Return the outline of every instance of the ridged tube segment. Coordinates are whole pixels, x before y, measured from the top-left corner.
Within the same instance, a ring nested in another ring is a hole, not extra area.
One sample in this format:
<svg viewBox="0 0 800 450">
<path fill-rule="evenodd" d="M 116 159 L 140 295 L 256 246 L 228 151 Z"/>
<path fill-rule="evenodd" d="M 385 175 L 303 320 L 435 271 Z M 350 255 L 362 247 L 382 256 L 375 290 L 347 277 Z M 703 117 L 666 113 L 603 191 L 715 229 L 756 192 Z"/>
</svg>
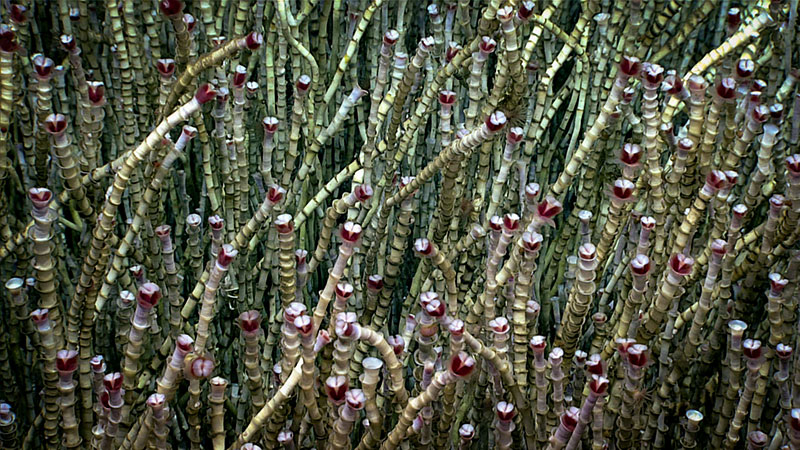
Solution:
<svg viewBox="0 0 800 450">
<path fill-rule="evenodd" d="M 693 143 L 692 151 L 688 152 L 686 167 L 686 172 L 681 180 L 681 196 L 679 200 L 679 211 L 686 209 L 690 204 L 692 192 L 695 188 L 698 177 L 698 153 L 703 131 L 703 126 L 705 119 L 704 113 L 706 102 L 705 96 L 707 84 L 703 78 L 698 75 L 689 76 L 688 83 L 688 88 L 690 95 L 686 101 L 688 110 L 689 120 L 687 131 L 687 136 Z"/>
<path fill-rule="evenodd" d="M 630 271 L 632 275 L 633 284 L 624 303 L 619 316 L 616 320 L 616 328 L 612 338 L 608 340 L 606 345 L 601 355 L 604 359 L 610 357 L 613 352 L 614 345 L 620 340 L 628 337 L 630 327 L 634 317 L 638 315 L 640 307 L 644 302 L 648 275 L 652 267 L 650 260 L 646 255 L 638 255 L 631 259 L 630 266 Z"/>
<path fill-rule="evenodd" d="M 139 372 L 140 372 L 139 361 L 143 353 L 143 340 L 146 330 L 151 326 L 150 319 L 150 314 L 162 296 L 160 289 L 157 285 L 148 282 L 141 285 L 137 294 L 137 304 L 131 324 L 128 339 L 128 343 L 125 349 L 124 363 L 122 364 L 123 386 L 125 391 L 126 403 L 123 407 L 121 420 L 127 423 L 135 397 L 135 390 Z"/>
<path fill-rule="evenodd" d="M 35 86 L 33 89 L 36 94 L 34 105 L 37 121 L 40 125 L 36 136 L 35 169 L 35 180 L 37 185 L 42 186 L 48 185 L 49 172 L 48 169 L 48 162 L 49 158 L 47 140 L 47 130 L 43 125 L 51 113 L 53 108 L 52 95 L 53 88 L 51 82 L 54 75 L 54 61 L 41 54 L 37 54 L 32 57 L 34 69 L 33 76 L 36 82 Z"/>
<path fill-rule="evenodd" d="M 201 309 L 197 326 L 194 350 L 196 354 L 201 355 L 205 354 L 205 349 L 206 343 L 210 335 L 209 328 L 214 315 L 214 307 L 216 303 L 216 294 L 220 283 L 227 271 L 233 259 L 237 256 L 238 252 L 229 244 L 225 244 L 220 251 L 219 255 L 210 273 L 209 278 L 204 291 Z"/>
<path fill-rule="evenodd" d="M 596 288 L 596 271 L 598 264 L 596 249 L 592 243 L 582 244 L 578 251 L 579 259 L 575 283 L 567 301 L 561 324 L 558 330 L 556 344 L 564 350 L 564 360 L 568 370 L 573 359 L 584 323 L 594 299 Z"/>
<path fill-rule="evenodd" d="M 384 35 L 380 51 L 378 71 L 371 97 L 371 102 L 366 133 L 367 139 L 362 150 L 364 170 L 364 182 L 368 184 L 372 183 L 372 172 L 374 164 L 374 156 L 379 123 L 378 114 L 379 107 L 382 101 L 383 97 L 392 56 L 392 48 L 399 38 L 399 33 L 395 30 L 388 30 Z"/>
<path fill-rule="evenodd" d="M 425 60 L 428 56 L 435 42 L 433 37 L 425 37 L 420 41 L 415 54 L 412 58 L 409 65 L 404 72 L 396 93 L 394 99 L 392 117 L 386 132 L 387 148 L 393 148 L 397 138 L 396 134 L 402 120 L 402 110 L 418 72 L 422 69 Z"/>
<path fill-rule="evenodd" d="M 209 380 L 210 388 L 208 396 L 208 401 L 210 405 L 209 414 L 208 412 L 211 427 L 210 432 L 213 448 L 215 450 L 223 450 L 225 447 L 225 423 L 224 417 L 225 413 L 226 389 L 229 381 L 221 377 L 215 377 Z"/>
<path fill-rule="evenodd" d="M 404 257 L 408 238 L 411 233 L 411 227 L 413 223 L 413 195 L 405 198 L 401 205 L 396 219 L 397 221 L 390 246 L 390 252 L 386 259 L 387 264 L 384 270 L 384 286 L 380 293 L 378 306 L 371 320 L 371 328 L 378 330 L 382 329 L 388 315 L 393 293 Z M 403 179 L 404 187 L 412 183 L 415 178 L 408 177 Z M 359 353 L 363 353 L 367 349 L 359 345 Z M 383 207 L 388 209 L 387 205 Z"/>
<path fill-rule="evenodd" d="M 693 318 L 687 337 L 688 337 L 683 352 L 686 358 L 690 361 L 694 358 L 703 340 L 701 333 L 706 321 L 708 313 L 711 308 L 712 293 L 713 293 L 721 267 L 722 260 L 726 252 L 725 241 L 717 240 L 711 243 L 712 251 L 712 256 L 705 279 L 703 283 L 700 297 L 698 301 L 698 308 Z"/>
<path fill-rule="evenodd" d="M 519 231 L 519 216 L 512 213 L 503 217 L 503 227 L 496 245 L 491 252 L 487 262 L 485 287 L 479 298 L 479 302 L 483 305 L 484 311 L 484 318 L 487 323 L 495 317 L 496 303 L 495 296 L 498 290 L 498 284 L 496 278 L 498 266 L 507 253 L 507 250 L 513 239 Z"/>
<path fill-rule="evenodd" d="M 33 243 L 33 257 L 32 266 L 35 272 L 35 289 L 39 296 L 39 308 L 48 310 L 53 329 L 54 341 L 57 349 L 64 347 L 65 337 L 63 310 L 56 291 L 54 250 L 56 245 L 53 241 L 54 232 L 52 227 L 58 216 L 51 206 L 53 195 L 49 189 L 32 188 L 28 193 L 33 207 L 31 213 L 34 223 L 33 227 L 29 229 L 28 236 Z M 77 331 L 74 339 L 77 343 Z"/>
<path fill-rule="evenodd" d="M 729 382 L 723 391 L 723 403 L 720 409 L 720 415 L 715 427 L 714 426 L 711 442 L 717 449 L 721 446 L 725 433 L 729 426 L 733 417 L 735 408 L 740 397 L 741 381 L 741 374 L 746 367 L 742 364 L 742 337 L 748 325 L 738 320 L 733 320 L 729 322 L 728 327 L 730 333 L 729 346 L 727 352 L 727 359 L 730 370 Z"/>
<path fill-rule="evenodd" d="M 167 296 L 170 304 L 169 313 L 170 335 L 173 339 L 178 336 L 182 327 L 182 320 L 180 316 L 180 311 L 183 301 L 180 294 L 181 290 L 181 285 L 178 274 L 179 270 L 174 255 L 175 251 L 171 235 L 171 227 L 167 225 L 161 225 L 155 228 L 155 232 L 161 243 L 161 250 L 165 271 L 167 275 Z"/>
<path fill-rule="evenodd" d="M 255 411 L 259 410 L 265 405 L 266 401 L 263 390 L 264 382 L 260 362 L 259 338 L 262 333 L 260 326 L 261 314 L 255 310 L 250 310 L 242 313 L 239 317 L 239 325 L 241 328 L 245 343 L 244 358 L 245 373 L 247 377 L 247 386 L 250 393 L 252 404 L 251 409 Z"/>
<path fill-rule="evenodd" d="M 279 282 L 280 280 L 279 292 L 281 304 L 284 309 L 296 299 L 296 259 L 294 254 L 295 250 L 295 235 L 293 223 L 289 215 L 282 215 L 275 219 L 274 224 L 278 232 L 278 238 L 279 248 L 278 252 L 279 270 Z"/>
<path fill-rule="evenodd" d="M 773 175 L 774 169 L 772 162 L 773 157 L 772 152 L 776 142 L 780 139 L 778 136 L 779 128 L 773 124 L 765 124 L 763 127 L 763 133 L 760 140 L 760 145 L 757 156 L 756 168 L 748 181 L 747 185 L 744 190 L 743 202 L 749 209 L 754 210 L 763 198 L 762 189 L 763 184 Z"/>
<path fill-rule="evenodd" d="M 69 192 L 69 196 L 74 202 L 80 216 L 88 221 L 93 220 L 94 212 L 86 196 L 86 192 L 81 180 L 80 173 L 73 154 L 72 138 L 67 132 L 67 128 L 66 118 L 60 114 L 48 115 L 44 127 L 51 135 L 51 150 L 57 159 L 59 168 L 67 191 Z"/>
<path fill-rule="evenodd" d="M 619 236 L 618 232 L 625 219 L 626 204 L 631 199 L 635 185 L 630 181 L 623 179 L 617 179 L 612 186 L 611 193 L 609 194 L 610 202 L 605 224 L 600 235 L 596 251 L 600 265 L 604 262 L 610 251 L 614 249 Z"/>
<path fill-rule="evenodd" d="M 315 440 L 321 444 L 324 444 L 327 438 L 327 431 L 324 426 L 324 422 L 315 397 L 314 383 L 315 379 L 315 369 L 314 365 L 316 354 L 314 347 L 315 340 L 313 323 L 310 317 L 306 316 L 301 316 L 295 319 L 294 324 L 301 335 L 302 353 L 302 362 L 303 378 L 300 380 L 299 385 L 302 391 L 301 396 L 303 404 L 309 417 L 315 433 Z"/>
<path fill-rule="evenodd" d="M 307 97 L 307 93 L 311 80 L 307 75 L 301 75 L 295 84 L 295 95 L 293 99 L 289 140 L 289 144 L 285 158 L 285 166 L 282 177 L 281 186 L 291 186 L 294 174 L 294 170 L 299 154 L 298 148 L 301 135 L 301 130 L 305 117 L 306 112 L 304 107 Z"/>
<path fill-rule="evenodd" d="M 330 445 L 330 450 L 343 450 L 348 448 L 352 448 L 350 444 L 350 433 L 356 420 L 359 418 L 359 411 L 365 408 L 366 396 L 360 389 L 351 389 L 345 395 L 345 402 L 339 409 L 338 414 L 338 418 L 333 425 L 333 434 L 331 438 Z"/>
<path fill-rule="evenodd" d="M 739 433 L 744 424 L 744 422 L 759 381 L 761 377 L 760 370 L 763 363 L 760 359 L 760 341 L 752 341 L 748 339 L 743 344 L 743 351 L 748 358 L 747 365 L 747 373 L 745 379 L 744 387 L 739 398 L 734 414 L 729 424 L 727 433 L 723 444 L 723 448 L 728 449 L 734 449 L 740 439 Z M 748 341 L 757 345 L 757 349 L 749 349 L 751 351 L 756 350 L 759 354 L 759 358 L 752 358 L 748 353 Z"/>
<path fill-rule="evenodd" d="M 581 438 L 586 427 L 589 423 L 595 405 L 601 397 L 605 395 L 607 390 L 608 381 L 605 377 L 594 374 L 589 383 L 590 388 L 588 395 L 580 409 L 578 422 L 566 446 L 566 450 L 575 450 L 579 447 Z"/>
<path fill-rule="evenodd" d="M 777 234 L 775 252 L 776 255 L 784 253 L 789 246 L 796 242 L 800 235 L 797 225 L 800 220 L 800 154 L 793 154 L 785 159 L 786 175 L 787 186 L 785 194 L 790 207 L 786 212 L 785 218 L 781 223 Z"/>
<path fill-rule="evenodd" d="M 658 284 L 659 288 L 652 303 L 648 309 L 637 334 L 637 341 L 641 343 L 645 343 L 649 342 L 651 338 L 660 332 L 661 325 L 665 321 L 667 313 L 674 301 L 678 300 L 683 295 L 684 290 L 681 286 L 683 279 L 689 274 L 694 263 L 693 259 L 682 254 L 673 254 L 669 261 L 669 265 L 667 271 Z"/>
<path fill-rule="evenodd" d="M 11 119 L 14 110 L 13 106 L 16 89 L 13 80 L 15 72 L 13 61 L 16 44 L 7 49 L 0 49 L 0 172 L 0 180 L 5 180 L 8 174 L 5 172 L 11 169 L 11 160 L 7 157 L 8 147 L 8 140 L 10 131 Z M 11 32 L 11 28 L 4 24 L 2 32 Z"/>
<path fill-rule="evenodd" d="M 415 418 L 420 410 L 435 400 L 445 385 L 456 381 L 458 379 L 449 372 L 438 372 L 433 378 L 427 389 L 418 396 L 410 399 L 403 411 L 396 426 L 389 434 L 381 446 L 381 450 L 392 450 L 396 449 L 405 436 L 406 432 Z"/>
<path fill-rule="evenodd" d="M 147 406 L 151 409 L 154 420 L 154 427 L 153 431 L 154 439 L 154 445 L 157 450 L 165 450 L 169 448 L 167 445 L 167 437 L 169 428 L 168 423 L 171 411 L 168 405 L 160 404 L 160 398 L 157 393 L 155 395 L 156 400 L 150 401 L 148 398 Z"/>
<path fill-rule="evenodd" d="M 384 361 L 390 380 L 390 389 L 394 392 L 395 403 L 399 406 L 407 403 L 408 399 L 408 393 L 405 387 L 403 375 L 403 366 L 397 357 L 393 349 L 386 340 L 383 335 L 374 331 L 370 328 L 354 324 L 353 326 L 359 330 L 355 332 L 359 341 L 367 343 L 368 345 L 376 348 Z"/>
<path fill-rule="evenodd" d="M 765 105 L 760 105 L 752 109 L 749 114 L 746 114 L 744 126 L 741 135 L 737 135 L 733 147 L 727 154 L 720 169 L 724 171 L 731 170 L 738 170 L 741 160 L 747 156 L 747 149 L 762 129 L 762 125 L 768 118 L 768 110 Z"/>
<path fill-rule="evenodd" d="M 635 418 L 634 420 L 635 395 L 641 388 L 644 375 L 644 368 L 647 362 L 647 354 L 648 350 L 647 346 L 640 344 L 634 344 L 625 351 L 621 358 L 625 360 L 624 367 L 625 374 L 624 379 L 622 405 L 617 421 L 617 425 L 616 436 L 620 447 L 625 449 L 634 448 L 636 443 L 639 442 L 639 435 L 634 429 Z"/>
<path fill-rule="evenodd" d="M 243 432 L 240 434 L 232 445 L 228 447 L 228 450 L 233 450 L 241 448 L 247 442 L 257 441 L 259 436 L 264 428 L 266 423 L 279 407 L 283 405 L 290 397 L 302 376 L 301 363 L 298 363 L 275 394 L 267 403 L 250 421 Z"/>
<path fill-rule="evenodd" d="M 362 385 L 362 389 L 366 397 L 365 412 L 368 423 L 367 429 L 358 445 L 357 450 L 371 450 L 376 448 L 380 442 L 381 431 L 383 423 L 382 412 L 378 409 L 376 401 L 376 391 L 379 380 L 379 373 L 383 366 L 383 361 L 377 358 L 370 357 L 363 360 L 364 375 L 361 381 Z"/>
<path fill-rule="evenodd" d="M 643 144 L 646 152 L 647 176 L 647 182 L 650 189 L 648 198 L 652 212 L 656 220 L 656 227 L 658 231 L 654 251 L 654 257 L 662 253 L 664 245 L 664 239 L 657 237 L 663 234 L 667 205 L 664 197 L 665 191 L 662 168 L 659 160 L 660 150 L 658 142 L 659 123 L 658 114 L 658 92 L 663 76 L 663 67 L 653 64 L 646 64 L 643 73 L 643 82 L 642 107 L 641 114 L 645 124 Z M 677 184 L 673 184 L 676 190 Z"/>
<path fill-rule="evenodd" d="M 44 418 L 43 431 L 44 438 L 49 448 L 58 448 L 58 423 L 59 411 L 57 386 L 59 377 L 56 367 L 56 345 L 53 324 L 49 317 L 49 311 L 45 309 L 36 309 L 31 314 L 31 318 L 35 324 L 39 336 L 43 365 L 42 375 L 45 387 L 43 413 Z"/>
<path fill-rule="evenodd" d="M 479 106 L 483 96 L 483 92 L 481 88 L 481 80 L 485 64 L 488 57 L 494 50 L 494 41 L 487 38 L 483 40 L 484 44 L 482 45 L 472 53 L 472 63 L 468 80 L 468 93 L 469 103 L 465 112 L 466 126 L 470 127 L 474 126 L 477 120 L 479 112 Z"/>
<path fill-rule="evenodd" d="M 528 375 L 527 367 L 529 332 L 532 327 L 527 315 L 527 305 L 531 297 L 533 277 L 536 270 L 536 261 L 540 251 L 543 238 L 540 234 L 525 232 L 523 236 L 522 258 L 519 272 L 515 279 L 514 290 L 514 298 L 511 306 L 512 328 L 512 364 L 517 383 L 522 391 L 526 391 Z"/>
<path fill-rule="evenodd" d="M 342 195 L 340 199 L 335 200 L 331 206 L 327 208 L 322 223 L 322 227 L 316 247 L 312 254 L 312 258 L 308 265 L 308 272 L 313 273 L 323 259 L 330 245 L 334 227 L 339 217 L 346 213 L 349 209 L 355 205 L 358 199 L 354 192 L 349 192 Z"/>
<path fill-rule="evenodd" d="M 713 198 L 720 189 L 726 186 L 727 178 L 724 173 L 718 170 L 714 170 L 709 173 L 704 184 L 698 193 L 688 212 L 683 218 L 679 226 L 675 228 L 673 243 L 671 250 L 671 254 L 682 253 L 689 244 L 701 220 L 705 215 L 705 211 L 709 201 Z"/>
</svg>

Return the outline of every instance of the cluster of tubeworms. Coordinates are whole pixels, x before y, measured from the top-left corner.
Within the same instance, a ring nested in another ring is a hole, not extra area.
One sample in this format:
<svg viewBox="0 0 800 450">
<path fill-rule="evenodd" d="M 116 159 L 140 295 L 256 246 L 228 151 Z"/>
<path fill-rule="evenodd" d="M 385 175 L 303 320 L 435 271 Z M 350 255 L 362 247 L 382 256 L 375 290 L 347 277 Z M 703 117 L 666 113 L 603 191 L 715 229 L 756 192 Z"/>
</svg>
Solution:
<svg viewBox="0 0 800 450">
<path fill-rule="evenodd" d="M 739 448 L 800 449 L 800 145 L 800 35 L 797 0 L 6 0 L 0 4 L 0 281 L 0 448 L 185 449 L 520 449 Z"/>
</svg>

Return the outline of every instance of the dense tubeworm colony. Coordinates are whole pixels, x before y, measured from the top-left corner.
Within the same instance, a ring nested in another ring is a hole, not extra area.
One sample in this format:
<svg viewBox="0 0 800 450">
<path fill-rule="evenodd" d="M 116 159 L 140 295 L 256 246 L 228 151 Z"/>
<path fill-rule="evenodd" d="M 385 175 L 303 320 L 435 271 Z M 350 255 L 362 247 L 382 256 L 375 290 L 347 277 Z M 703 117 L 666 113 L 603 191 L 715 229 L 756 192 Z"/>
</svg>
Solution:
<svg viewBox="0 0 800 450">
<path fill-rule="evenodd" d="M 5 286 L 0 305 L 0 444 L 1 448 L 194 449 L 498 448 L 503 449 L 705 448 L 800 449 L 800 176 L 800 35 L 797 0 L 437 0 L 13 0 L 0 3 L 0 276 Z"/>
</svg>

